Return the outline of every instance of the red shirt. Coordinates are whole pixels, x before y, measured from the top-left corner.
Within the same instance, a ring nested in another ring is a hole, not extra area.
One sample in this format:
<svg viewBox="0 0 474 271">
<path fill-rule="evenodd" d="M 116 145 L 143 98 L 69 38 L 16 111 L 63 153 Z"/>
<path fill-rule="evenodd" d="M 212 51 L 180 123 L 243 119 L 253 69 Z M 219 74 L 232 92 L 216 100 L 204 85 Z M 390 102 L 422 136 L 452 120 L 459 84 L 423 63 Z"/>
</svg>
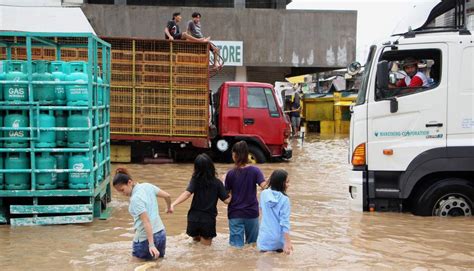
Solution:
<svg viewBox="0 0 474 271">
<path fill-rule="evenodd" d="M 423 86 L 423 80 L 418 76 L 416 75 L 412 78 L 411 77 L 410 85 L 409 83 L 408 87 L 419 87 Z M 398 87 L 407 87 L 405 80 L 399 80 L 396 85 Z"/>
</svg>

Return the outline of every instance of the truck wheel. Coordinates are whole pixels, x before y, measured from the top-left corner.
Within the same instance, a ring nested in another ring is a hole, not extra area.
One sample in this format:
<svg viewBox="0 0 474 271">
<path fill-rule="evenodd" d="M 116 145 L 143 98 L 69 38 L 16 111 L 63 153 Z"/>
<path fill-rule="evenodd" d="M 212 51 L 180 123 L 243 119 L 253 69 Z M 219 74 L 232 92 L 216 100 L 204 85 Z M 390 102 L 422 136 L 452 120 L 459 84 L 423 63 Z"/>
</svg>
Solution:
<svg viewBox="0 0 474 271">
<path fill-rule="evenodd" d="M 249 154 L 248 157 L 249 163 L 255 164 L 256 163 L 264 163 L 266 162 L 266 158 L 264 154 L 261 150 L 261 149 L 253 145 L 248 145 Z"/>
<path fill-rule="evenodd" d="M 426 216 L 439 216 L 443 217 L 452 216 L 472 216 L 474 205 L 474 184 L 466 180 L 457 178 L 447 178 L 439 181 L 432 185 L 416 199 L 413 212 L 415 215 Z"/>
</svg>

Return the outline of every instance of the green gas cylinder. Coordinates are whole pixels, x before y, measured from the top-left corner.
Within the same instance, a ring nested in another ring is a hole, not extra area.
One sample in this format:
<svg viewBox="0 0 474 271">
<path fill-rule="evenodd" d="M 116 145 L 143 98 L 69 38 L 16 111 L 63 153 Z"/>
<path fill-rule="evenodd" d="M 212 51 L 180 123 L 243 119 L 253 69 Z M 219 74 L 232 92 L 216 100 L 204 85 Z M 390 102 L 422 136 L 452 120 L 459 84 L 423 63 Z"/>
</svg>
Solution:
<svg viewBox="0 0 474 271">
<path fill-rule="evenodd" d="M 55 189 L 57 188 L 57 173 L 53 172 L 49 172 L 47 173 L 38 173 L 36 176 L 36 189 L 40 190 Z M 56 158 L 48 153 L 44 152 L 42 154 L 36 157 L 36 169 L 56 169 L 57 167 Z"/>
<path fill-rule="evenodd" d="M 28 84 L 12 82 L 4 85 L 4 97 L 5 101 L 28 101 Z M 14 60 L 8 62 L 8 69 L 5 78 L 8 81 L 27 81 L 28 76 L 27 78 L 26 61 Z"/>
<path fill-rule="evenodd" d="M 61 82 L 66 80 L 67 73 L 68 69 L 68 63 L 63 61 L 52 61 L 50 65 L 50 71 L 55 82 Z M 66 105 L 67 98 L 66 97 L 66 86 L 61 84 L 57 84 L 59 85 L 55 85 L 55 104 L 58 105 Z"/>
<path fill-rule="evenodd" d="M 54 103 L 55 99 L 55 86 L 50 84 L 33 84 L 33 97 L 34 101 L 38 101 L 41 104 L 46 105 L 50 105 Z M 53 82 L 53 77 L 49 70 L 50 70 L 49 66 L 49 62 L 42 60 L 36 60 L 32 62 L 33 66 L 33 70 L 32 79 L 33 81 L 42 82 Z"/>
<path fill-rule="evenodd" d="M 55 122 L 55 126 L 59 128 L 67 128 L 67 118 L 64 112 L 65 111 L 56 111 Z M 67 145 L 67 141 L 66 132 L 64 131 L 56 131 L 56 145 L 59 147 L 66 147 Z"/>
<path fill-rule="evenodd" d="M 60 169 L 68 169 L 68 155 L 64 153 L 59 153 L 55 155 L 55 156 L 57 164 L 57 168 Z M 57 176 L 57 188 L 61 189 L 62 188 L 68 188 L 68 173 L 58 173 Z"/>
<path fill-rule="evenodd" d="M 4 131 L 4 135 L 7 139 L 5 141 L 5 147 L 14 148 L 22 148 L 28 146 L 28 141 L 25 139 L 28 138 L 29 132 L 25 130 L 10 130 L 8 131 Z M 4 127 L 15 128 L 24 128 L 29 127 L 28 121 L 28 117 L 26 116 L 25 112 L 21 111 L 8 111 L 4 119 Z"/>
<path fill-rule="evenodd" d="M 52 131 L 48 130 L 48 131 L 43 130 L 39 132 L 39 137 L 34 145 L 39 148 L 49 148 L 56 147 L 56 131 Z M 56 121 L 52 111 L 43 111 L 45 112 L 40 112 L 39 117 L 39 128 L 52 128 L 56 127 Z M 37 117 L 32 118 L 34 119 L 33 126 L 36 127 L 37 123 Z M 33 135 L 36 137 L 36 129 L 34 129 Z"/>
<path fill-rule="evenodd" d="M 84 106 L 88 105 L 88 102 L 90 93 L 87 84 L 83 84 L 79 85 L 67 85 L 66 88 L 67 105 L 72 106 Z M 75 62 L 70 62 L 69 67 L 69 73 L 66 77 L 66 81 L 72 81 L 80 83 L 88 83 L 88 76 L 86 72 L 87 70 L 87 63 L 82 61 L 77 61 Z"/>
<path fill-rule="evenodd" d="M 8 68 L 8 62 L 10 61 L 4 60 L 2 61 L 0 61 L 0 81 L 6 80 L 6 75 Z M 4 84 L 0 84 L 0 101 L 4 100 L 3 99 L 3 94 Z"/>
<path fill-rule="evenodd" d="M 69 131 L 67 135 L 68 147 L 83 148 L 89 147 L 89 131 Z M 68 128 L 90 128 L 91 124 L 88 116 L 84 113 L 76 111 L 71 113 L 67 120 L 67 124 Z"/>
<path fill-rule="evenodd" d="M 27 190 L 31 188 L 30 177 L 30 173 L 5 173 L 5 188 L 8 190 Z M 30 163 L 29 158 L 27 158 L 26 153 L 6 153 L 5 164 L 5 169 L 30 169 Z"/>
<path fill-rule="evenodd" d="M 89 181 L 89 173 L 81 172 L 70 172 L 69 175 L 69 189 L 85 189 L 90 188 Z M 85 155 L 74 155 L 69 158 L 68 163 L 70 169 L 79 170 L 83 170 L 92 169 L 92 165 L 91 161 L 89 157 Z"/>
</svg>

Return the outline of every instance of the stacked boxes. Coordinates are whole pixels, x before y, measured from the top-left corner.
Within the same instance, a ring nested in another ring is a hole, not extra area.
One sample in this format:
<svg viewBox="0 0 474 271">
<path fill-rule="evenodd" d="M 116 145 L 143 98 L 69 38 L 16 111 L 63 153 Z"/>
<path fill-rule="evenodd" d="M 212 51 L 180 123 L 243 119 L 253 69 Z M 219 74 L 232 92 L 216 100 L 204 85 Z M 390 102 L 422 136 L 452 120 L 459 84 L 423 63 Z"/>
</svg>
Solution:
<svg viewBox="0 0 474 271">
<path fill-rule="evenodd" d="M 2 136 L 0 140 L 0 175 L 2 175 L 0 186 L 0 217 L 5 217 L 13 225 L 78 223 L 91 222 L 94 216 L 105 216 L 110 195 L 109 177 L 110 171 L 109 105 L 110 59 L 110 45 L 91 34 L 80 34 L 72 37 L 63 33 L 42 34 L 36 37 L 34 33 L 2 32 L 0 36 L 0 84 L 2 96 L 0 107 Z M 85 56 L 82 61 L 72 61 L 71 52 Z"/>
</svg>

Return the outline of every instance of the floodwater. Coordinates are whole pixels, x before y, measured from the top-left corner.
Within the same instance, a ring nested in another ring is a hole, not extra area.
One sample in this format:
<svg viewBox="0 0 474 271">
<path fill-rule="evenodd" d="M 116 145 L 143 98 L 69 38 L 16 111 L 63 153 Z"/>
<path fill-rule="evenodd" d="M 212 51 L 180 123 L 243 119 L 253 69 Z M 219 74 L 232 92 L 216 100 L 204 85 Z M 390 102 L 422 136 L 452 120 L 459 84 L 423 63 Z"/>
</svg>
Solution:
<svg viewBox="0 0 474 271">
<path fill-rule="evenodd" d="M 316 269 L 395 269 L 399 270 L 450 269 L 474 269 L 474 220 L 470 218 L 425 218 L 396 213 L 362 213 L 351 211 L 348 196 L 348 172 L 350 167 L 347 163 L 348 138 L 323 139 L 317 136 L 310 136 L 303 144 L 297 140 L 293 141 L 294 157 L 291 162 L 267 164 L 260 166 L 267 178 L 275 168 L 285 168 L 290 174 L 290 187 L 288 193 L 292 203 L 291 230 L 294 252 L 291 256 L 273 253 L 259 253 L 252 245 L 239 250 L 228 246 L 228 228 L 225 204 L 218 203 L 217 235 L 211 248 L 194 243 L 185 233 L 187 212 L 191 199 L 177 207 L 175 213 L 171 215 L 164 213 L 165 201 L 160 199 L 161 216 L 166 227 L 167 239 L 166 258 L 153 262 L 144 262 L 131 258 L 132 220 L 128 213 L 128 198 L 114 192 L 111 204 L 114 208 L 111 218 L 105 221 L 96 220 L 93 224 L 56 226 L 20 227 L 0 226 L 0 270 L 173 270 L 182 269 L 205 270 L 225 270 Z M 138 165 L 126 165 L 136 180 L 153 183 L 171 194 L 174 200 L 185 188 L 192 172 L 192 164 Z M 217 164 L 220 176 L 230 168 L 230 164 Z"/>
</svg>

